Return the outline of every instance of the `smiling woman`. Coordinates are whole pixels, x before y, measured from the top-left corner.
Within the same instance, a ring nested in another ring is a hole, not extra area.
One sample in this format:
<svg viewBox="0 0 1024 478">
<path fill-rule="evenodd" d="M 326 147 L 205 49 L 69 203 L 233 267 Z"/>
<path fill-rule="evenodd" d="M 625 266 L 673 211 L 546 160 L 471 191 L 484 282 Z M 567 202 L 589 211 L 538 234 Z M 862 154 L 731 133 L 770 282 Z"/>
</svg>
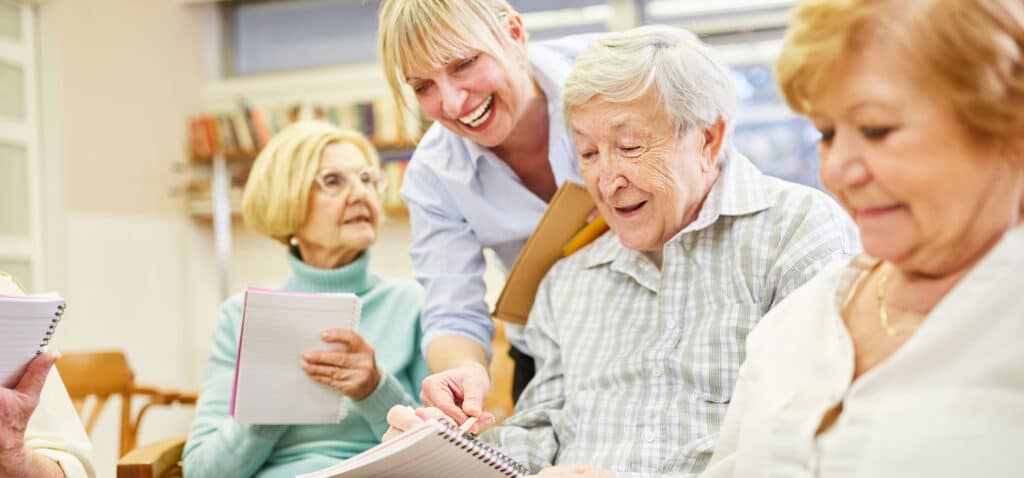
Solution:
<svg viewBox="0 0 1024 478">
<path fill-rule="evenodd" d="M 422 112 L 435 122 L 417 146 L 403 180 L 402 197 L 409 210 L 413 241 L 411 251 L 414 273 L 429 292 L 424 310 L 424 346 L 433 374 L 427 381 L 423 398 L 429 404 L 437 405 L 458 422 L 482 413 L 482 402 L 490 387 L 487 367 L 495 328 L 485 300 L 483 249 L 492 249 L 508 271 L 562 181 L 581 182 L 574 147 L 560 114 L 561 86 L 577 54 L 595 37 L 580 36 L 529 44 L 522 17 L 504 0 L 385 0 L 381 6 L 378 44 L 386 78 L 399 103 L 406 101 L 406 91 L 411 91 Z M 533 375 L 533 362 L 519 326 L 509 324 L 506 329 L 516 364 L 513 387 L 514 399 Z"/>
<path fill-rule="evenodd" d="M 1024 457 L 1010 450 L 1024 441 L 1024 382 L 1020 378 L 1024 361 L 1021 280 L 1024 261 L 1024 7 L 1020 0 L 803 0 L 795 10 L 777 67 L 781 87 L 792 109 L 809 117 L 820 131 L 821 180 L 857 222 L 866 254 L 825 270 L 768 315 L 748 339 L 748 353 L 707 477 L 809 476 L 908 477 L 1016 476 L 1024 466 Z"/>
<path fill-rule="evenodd" d="M 369 248 L 376 242 L 382 184 L 376 151 L 362 134 L 317 122 L 298 122 L 280 131 L 261 152 L 252 169 L 243 198 L 243 213 L 247 226 L 290 247 L 287 256 L 293 275 L 280 287 L 284 290 L 307 292 L 350 292 L 362 298 L 359 331 L 336 329 L 322 331 L 323 349 L 307 351 L 295 360 L 311 380 L 330 386 L 353 402 L 347 415 L 336 424 L 278 426 L 237 424 L 231 419 L 228 408 L 241 320 L 243 294 L 234 295 L 221 307 L 207 372 L 183 458 L 186 475 L 200 477 L 246 476 L 287 477 L 320 469 L 346 459 L 375 445 L 386 429 L 385 414 L 390 406 L 415 404 L 427 368 L 419 349 L 419 313 L 423 298 L 422 289 L 414 283 L 385 280 L 369 270 Z M 344 344 L 344 352 L 328 349 L 327 344 Z M 293 397 L 299 407 L 304 397 Z"/>
</svg>

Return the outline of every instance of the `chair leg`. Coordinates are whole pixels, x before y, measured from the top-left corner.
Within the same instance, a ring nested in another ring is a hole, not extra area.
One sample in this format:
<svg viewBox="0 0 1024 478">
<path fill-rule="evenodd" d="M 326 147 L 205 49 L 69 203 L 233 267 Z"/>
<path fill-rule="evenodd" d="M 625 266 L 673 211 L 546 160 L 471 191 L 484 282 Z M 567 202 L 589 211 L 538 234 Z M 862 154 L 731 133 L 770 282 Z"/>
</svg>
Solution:
<svg viewBox="0 0 1024 478">
<path fill-rule="evenodd" d="M 123 456 L 135 448 L 135 437 L 133 431 L 130 414 L 131 410 L 131 394 L 124 394 L 122 397 L 122 402 L 120 424 L 120 448 L 119 457 Z"/>
</svg>

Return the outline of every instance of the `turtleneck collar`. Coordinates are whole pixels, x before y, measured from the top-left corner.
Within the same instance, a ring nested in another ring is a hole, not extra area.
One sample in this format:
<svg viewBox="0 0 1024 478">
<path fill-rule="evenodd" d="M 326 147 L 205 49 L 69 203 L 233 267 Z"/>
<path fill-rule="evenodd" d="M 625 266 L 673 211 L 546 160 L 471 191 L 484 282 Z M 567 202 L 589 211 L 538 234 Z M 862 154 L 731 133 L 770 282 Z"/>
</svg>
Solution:
<svg viewBox="0 0 1024 478">
<path fill-rule="evenodd" d="M 380 277 L 369 270 L 369 250 L 362 253 L 356 260 L 344 266 L 333 269 L 321 269 L 310 266 L 297 257 L 294 252 L 289 252 L 288 258 L 293 274 L 284 285 L 284 289 L 288 290 L 310 292 L 350 292 L 360 296 L 372 288 L 380 281 Z"/>
</svg>

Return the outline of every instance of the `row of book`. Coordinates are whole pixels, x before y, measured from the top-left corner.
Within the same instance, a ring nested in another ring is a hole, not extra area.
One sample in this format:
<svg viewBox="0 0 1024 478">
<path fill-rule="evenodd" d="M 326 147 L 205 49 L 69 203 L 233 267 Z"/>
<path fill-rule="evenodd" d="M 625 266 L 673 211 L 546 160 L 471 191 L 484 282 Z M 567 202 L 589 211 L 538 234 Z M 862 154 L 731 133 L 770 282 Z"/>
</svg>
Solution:
<svg viewBox="0 0 1024 478">
<path fill-rule="evenodd" d="M 294 122 L 301 120 L 319 120 L 362 132 L 381 148 L 397 148 L 414 144 L 426 126 L 418 111 L 399 107 L 390 96 L 370 101 L 332 105 L 305 103 L 295 103 L 270 107 L 253 105 L 242 102 L 236 110 L 200 115 L 190 119 L 189 126 L 191 157 L 193 161 L 207 161 L 219 153 L 230 159 L 253 157 L 263 148 L 274 134 Z"/>
<path fill-rule="evenodd" d="M 408 153 L 396 155 L 383 155 L 381 167 L 386 177 L 386 185 L 381 195 L 381 205 L 385 212 L 392 216 L 401 216 L 407 213 L 405 206 L 400 195 L 400 190 L 410 156 Z M 212 189 L 209 174 L 197 174 L 185 182 L 184 193 L 188 199 L 188 206 L 194 215 L 207 217 L 211 209 L 209 203 Z M 236 213 L 240 213 L 241 195 L 251 165 L 251 161 L 235 161 L 228 164 L 228 172 L 230 180 L 230 202 Z"/>
</svg>

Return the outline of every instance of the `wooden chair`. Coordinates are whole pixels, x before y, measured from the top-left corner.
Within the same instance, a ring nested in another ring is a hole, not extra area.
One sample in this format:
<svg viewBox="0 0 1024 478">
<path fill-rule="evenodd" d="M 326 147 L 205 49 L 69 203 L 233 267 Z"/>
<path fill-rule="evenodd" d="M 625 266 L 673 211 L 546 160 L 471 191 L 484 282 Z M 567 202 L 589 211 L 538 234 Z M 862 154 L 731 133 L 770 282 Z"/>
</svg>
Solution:
<svg viewBox="0 0 1024 478">
<path fill-rule="evenodd" d="M 83 353 L 63 353 L 56 365 L 69 394 L 84 422 L 87 433 L 91 434 L 98 418 L 108 399 L 115 395 L 121 397 L 120 423 L 120 456 L 124 455 L 135 448 L 138 429 L 145 412 L 155 405 L 188 404 L 196 404 L 197 392 L 188 392 L 136 385 L 134 381 L 134 375 L 122 351 L 100 351 Z M 147 397 L 148 401 L 132 417 L 132 398 L 139 396 Z M 94 396 L 97 400 L 85 416 L 85 402 L 88 396 Z"/>
<path fill-rule="evenodd" d="M 514 362 L 508 354 L 510 346 L 504 331 L 504 321 L 495 320 L 496 332 L 492 345 L 493 354 L 490 366 L 491 378 L 491 390 L 484 402 L 484 410 L 491 413 L 495 416 L 495 425 L 512 415 L 514 408 L 512 397 L 512 386 L 514 370 Z"/>
<path fill-rule="evenodd" d="M 117 478 L 182 478 L 182 470 L 180 464 L 181 457 L 187 436 L 180 436 L 149 444 L 135 449 L 120 458 L 117 464 Z"/>
</svg>

